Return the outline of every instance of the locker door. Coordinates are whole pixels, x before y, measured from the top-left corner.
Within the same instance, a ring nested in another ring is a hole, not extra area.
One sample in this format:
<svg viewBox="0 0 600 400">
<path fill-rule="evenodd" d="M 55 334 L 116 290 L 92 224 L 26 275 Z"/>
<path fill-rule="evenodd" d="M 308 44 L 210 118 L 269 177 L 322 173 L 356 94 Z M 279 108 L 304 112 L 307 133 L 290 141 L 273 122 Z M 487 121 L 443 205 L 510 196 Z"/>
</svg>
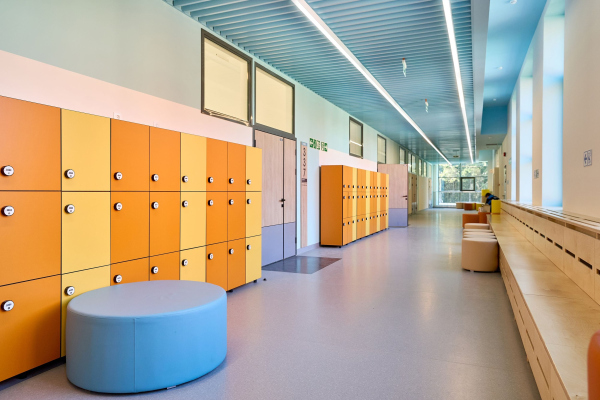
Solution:
<svg viewBox="0 0 600 400">
<path fill-rule="evenodd" d="M 370 224 L 370 233 L 372 234 L 378 232 L 377 225 L 377 214 L 373 214 L 371 215 Z"/>
<path fill-rule="evenodd" d="M 349 212 L 348 209 L 349 201 L 352 199 L 349 199 L 349 197 L 348 192 L 343 192 L 342 195 L 342 218 L 346 218 Z"/>
<path fill-rule="evenodd" d="M 371 181 L 371 172 L 369 171 L 364 171 L 365 181 L 364 186 L 364 190 L 367 191 L 370 189 Z"/>
<path fill-rule="evenodd" d="M 151 191 L 180 191 L 180 153 L 181 149 L 180 138 L 180 133 L 173 131 L 154 127 L 150 127 L 150 175 L 148 176 Z"/>
<path fill-rule="evenodd" d="M 159 280 L 180 280 L 180 267 L 179 269 L 180 254 L 178 250 L 177 252 L 150 257 L 150 273 L 149 277 L 150 281 Z"/>
<path fill-rule="evenodd" d="M 2 137 L 2 144 L 0 148 L 0 190 L 61 190 L 61 168 L 60 159 L 61 155 L 60 130 L 60 109 L 47 106 L 0 96 L 0 130 Z"/>
<path fill-rule="evenodd" d="M 227 161 L 227 182 L 228 180 L 227 189 L 229 191 L 245 191 L 247 185 L 245 181 L 246 173 L 246 146 L 233 143 L 227 143 L 228 150 Z"/>
<path fill-rule="evenodd" d="M 228 287 L 227 291 L 245 284 L 246 282 L 246 267 L 245 263 L 246 259 L 246 248 L 245 239 L 236 240 L 228 242 L 227 263 L 227 267 L 228 271 L 227 275 Z"/>
<path fill-rule="evenodd" d="M 53 275 L 60 274 L 61 252 L 61 192 L 0 192 L 0 237 L 0 286 L 17 282 Z M 15 212 L 9 216 L 4 215 L 10 205 Z"/>
<path fill-rule="evenodd" d="M 148 192 L 112 192 L 110 209 L 111 211 L 111 263 L 116 263 L 141 258 L 148 257 L 149 253 L 149 204 L 150 200 Z"/>
<path fill-rule="evenodd" d="M 181 136 L 181 191 L 206 191 L 207 178 L 206 173 L 206 138 L 204 137 L 182 133 Z"/>
<path fill-rule="evenodd" d="M 357 185 L 359 190 L 363 190 L 365 189 L 366 181 L 366 171 L 361 169 L 357 169 Z"/>
<path fill-rule="evenodd" d="M 246 222 L 245 227 L 246 231 L 245 233 L 245 237 L 250 237 L 254 236 L 261 235 L 261 226 L 262 204 L 262 197 L 260 192 L 246 192 L 246 210 L 245 214 Z"/>
<path fill-rule="evenodd" d="M 356 217 L 353 217 L 351 220 L 352 224 L 352 226 L 351 224 L 352 230 L 351 237 L 352 241 L 354 241 L 358 239 L 357 232 L 357 222 Z"/>
<path fill-rule="evenodd" d="M 377 210 L 377 197 L 376 192 L 374 189 L 371 191 L 370 200 L 370 211 L 371 213 L 375 213 Z"/>
<path fill-rule="evenodd" d="M 246 237 L 246 207 L 249 206 L 246 201 L 246 192 L 229 192 L 228 195 L 227 225 L 228 229 L 227 236 L 228 240 L 234 240 L 241 239 Z"/>
<path fill-rule="evenodd" d="M 180 279 L 185 280 L 202 282 L 206 282 L 206 247 L 201 247 L 197 248 L 180 251 Z"/>
<path fill-rule="evenodd" d="M 342 224 L 343 234 L 343 245 L 345 245 L 351 242 L 352 228 L 352 224 L 351 219 L 344 219 Z"/>
<path fill-rule="evenodd" d="M 207 226 L 206 235 L 207 244 L 213 244 L 227 241 L 228 220 L 227 216 L 228 208 L 228 192 L 207 192 L 206 222 Z"/>
<path fill-rule="evenodd" d="M 124 121 L 111 119 L 111 191 L 149 191 L 149 181 L 150 167 L 149 163 L 150 141 L 150 129 L 148 126 Z"/>
<path fill-rule="evenodd" d="M 356 168 L 352 168 L 352 186 L 353 192 L 356 192 L 358 189 L 358 169 Z"/>
<path fill-rule="evenodd" d="M 113 285 L 136 282 L 149 281 L 149 258 L 139 259 L 112 265 L 110 267 L 110 284 Z"/>
<path fill-rule="evenodd" d="M 104 287 L 110 286 L 110 265 L 104 267 L 96 268 L 62 275 L 61 304 L 62 308 L 61 317 L 61 357 L 66 356 L 65 339 L 65 333 L 67 312 L 67 305 L 72 299 L 83 293 Z"/>
<path fill-rule="evenodd" d="M 228 282 L 227 277 L 227 258 L 228 242 L 206 246 L 206 282 L 214 284 L 219 286 L 226 290 Z"/>
<path fill-rule="evenodd" d="M 207 181 L 206 190 L 222 192 L 228 190 L 227 162 L 228 162 L 228 142 L 207 138 L 207 159 Z"/>
<path fill-rule="evenodd" d="M 180 192 L 150 192 L 150 256 L 178 251 L 180 244 Z"/>
<path fill-rule="evenodd" d="M 245 239 L 246 247 L 245 251 L 246 255 L 246 261 L 245 259 L 246 267 L 246 283 L 257 280 L 261 278 L 261 268 L 262 262 L 261 258 L 262 238 L 261 236 L 250 237 Z"/>
<path fill-rule="evenodd" d="M 348 192 L 352 188 L 353 182 L 353 167 L 343 166 L 342 188 L 344 192 Z"/>
<path fill-rule="evenodd" d="M 62 274 L 102 266 L 110 265 L 110 222 L 111 218 L 110 209 L 111 196 L 110 192 L 62 192 Z"/>
<path fill-rule="evenodd" d="M 246 174 L 246 191 L 262 191 L 262 149 L 253 147 L 246 147 L 246 168 L 245 166 Z"/>
<path fill-rule="evenodd" d="M 204 246 L 206 245 L 206 211 L 207 207 L 206 192 L 182 192 L 180 205 L 181 209 L 181 231 L 180 248 L 181 250 Z"/>
<path fill-rule="evenodd" d="M 373 233 L 371 230 L 371 215 L 369 214 L 365 216 L 365 236 L 367 236 Z"/>
<path fill-rule="evenodd" d="M 34 280 L 0 287 L 0 305 L 10 300 L 15 304 L 11 311 L 0 311 L 0 353 L 2 357 L 0 364 L 0 381 L 4 380 L 56 359 L 60 357 L 60 326 L 61 322 L 59 293 L 61 285 L 60 275 L 42 279 Z"/>
<path fill-rule="evenodd" d="M 351 213 L 350 217 L 354 217 L 357 215 L 358 211 L 357 205 L 358 199 L 356 193 L 357 192 L 351 192 L 352 194 L 352 200 L 351 198 L 352 204 L 352 208 L 350 212 Z"/>
</svg>

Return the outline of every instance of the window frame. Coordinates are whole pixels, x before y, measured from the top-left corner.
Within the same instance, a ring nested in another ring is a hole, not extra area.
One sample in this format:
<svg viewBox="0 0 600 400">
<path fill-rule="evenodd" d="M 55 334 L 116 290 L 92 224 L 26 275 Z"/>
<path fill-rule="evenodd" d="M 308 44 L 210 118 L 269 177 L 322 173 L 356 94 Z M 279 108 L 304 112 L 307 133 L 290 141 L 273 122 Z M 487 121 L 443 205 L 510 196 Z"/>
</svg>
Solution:
<svg viewBox="0 0 600 400">
<path fill-rule="evenodd" d="M 253 127 L 258 130 L 286 138 L 293 139 L 295 140 L 295 115 L 295 84 L 287 80 L 273 72 L 269 70 L 265 67 L 260 64 L 255 62 L 254 65 L 254 73 L 258 68 L 262 71 L 267 73 L 277 79 L 287 84 L 292 87 L 292 133 L 287 132 L 265 125 L 254 122 Z M 253 110 L 255 113 L 256 101 L 256 76 L 255 74 L 253 82 L 254 86 L 253 106 Z"/>
<path fill-rule="evenodd" d="M 460 191 L 463 192 L 472 192 L 476 191 L 476 177 L 462 177 L 461 175 L 460 180 Z M 464 189 L 463 182 L 468 180 L 472 181 L 473 185 L 473 189 Z"/>
<path fill-rule="evenodd" d="M 386 164 L 387 160 L 387 142 L 386 138 L 378 134 L 377 136 L 378 140 L 377 151 L 377 163 L 380 164 Z M 379 162 L 379 140 L 380 138 L 383 139 L 384 143 L 383 153 L 384 155 L 384 160 L 383 162 Z"/>
<path fill-rule="evenodd" d="M 349 117 L 349 132 L 348 130 L 349 137 L 348 135 L 349 141 L 349 155 L 362 159 L 363 159 L 364 155 L 364 126 L 362 123 L 355 119 L 351 117 Z M 351 125 L 352 121 L 361 127 L 361 145 L 360 143 L 361 150 L 361 154 L 360 156 L 353 154 L 350 150 L 351 146 L 350 135 L 351 129 Z"/>
</svg>

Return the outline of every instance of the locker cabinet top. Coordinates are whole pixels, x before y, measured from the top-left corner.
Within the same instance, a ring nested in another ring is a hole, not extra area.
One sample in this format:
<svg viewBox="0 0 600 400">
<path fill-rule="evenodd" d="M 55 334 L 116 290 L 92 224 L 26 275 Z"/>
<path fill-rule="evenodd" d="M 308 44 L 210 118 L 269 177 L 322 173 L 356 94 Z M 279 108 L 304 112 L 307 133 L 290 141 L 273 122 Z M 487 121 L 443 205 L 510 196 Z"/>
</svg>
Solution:
<svg viewBox="0 0 600 400">
<path fill-rule="evenodd" d="M 220 301 L 226 301 L 226 292 L 220 287 L 209 283 L 190 281 L 160 280 L 162 281 L 152 281 L 138 282 L 101 288 L 84 293 L 70 301 L 68 307 L 68 313 L 75 313 L 85 316 L 101 318 L 129 318 L 152 317 L 168 314 L 174 314 L 196 311 L 200 308 L 208 308 L 214 303 Z"/>
</svg>

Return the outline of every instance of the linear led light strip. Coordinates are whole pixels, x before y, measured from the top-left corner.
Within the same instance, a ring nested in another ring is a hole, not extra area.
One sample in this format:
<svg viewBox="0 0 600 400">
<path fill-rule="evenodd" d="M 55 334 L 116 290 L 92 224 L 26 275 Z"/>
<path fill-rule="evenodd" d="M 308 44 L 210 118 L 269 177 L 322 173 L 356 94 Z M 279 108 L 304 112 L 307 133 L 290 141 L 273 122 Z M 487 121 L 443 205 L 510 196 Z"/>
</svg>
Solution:
<svg viewBox="0 0 600 400">
<path fill-rule="evenodd" d="M 402 108 L 383 87 L 353 54 L 314 11 L 304 0 L 291 0 L 306 16 L 325 36 L 365 77 L 380 93 L 414 128 L 425 140 L 429 145 L 433 147 L 448 164 L 452 165 L 450 162 L 434 144 L 430 140 L 416 123 Z"/>
<path fill-rule="evenodd" d="M 449 38 L 457 85 L 459 97 L 463 118 L 471 162 L 472 163 L 474 162 L 469 129 L 467 118 L 464 94 L 461 76 L 456 42 L 451 9 L 450 0 L 443 0 L 443 5 Z"/>
</svg>

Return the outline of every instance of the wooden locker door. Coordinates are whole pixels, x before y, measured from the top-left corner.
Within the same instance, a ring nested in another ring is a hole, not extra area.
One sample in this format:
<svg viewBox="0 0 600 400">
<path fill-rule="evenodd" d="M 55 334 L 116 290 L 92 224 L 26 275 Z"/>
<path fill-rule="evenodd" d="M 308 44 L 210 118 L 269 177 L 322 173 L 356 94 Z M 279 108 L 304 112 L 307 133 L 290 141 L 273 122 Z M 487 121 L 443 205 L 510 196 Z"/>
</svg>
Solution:
<svg viewBox="0 0 600 400">
<path fill-rule="evenodd" d="M 228 143 L 224 141 L 207 138 L 207 148 L 206 153 L 207 167 L 207 182 L 206 191 L 212 191 L 223 192 L 228 190 L 228 179 L 227 175 L 228 157 Z"/>
<path fill-rule="evenodd" d="M 227 273 L 228 291 L 243 285 L 246 283 L 246 264 L 245 266 L 246 258 L 246 243 L 245 239 L 236 240 L 228 242 L 227 265 L 228 272 Z"/>
<path fill-rule="evenodd" d="M 249 237 L 245 239 L 246 247 L 246 283 L 257 280 L 261 278 L 261 267 L 262 263 L 261 256 L 262 242 L 261 244 L 262 236 L 255 236 L 253 237 Z"/>
<path fill-rule="evenodd" d="M 288 139 L 284 139 L 284 200 L 284 223 L 292 223 L 296 221 L 296 141 Z"/>
<path fill-rule="evenodd" d="M 110 256 L 110 229 L 111 214 L 110 210 L 111 198 L 111 192 L 62 192 L 62 274 L 92 268 L 109 265 L 111 261 Z"/>
<path fill-rule="evenodd" d="M 149 126 L 118 120 L 111 119 L 111 191 L 149 191 L 149 180 L 150 168 L 149 160 L 150 144 L 150 130 Z"/>
<path fill-rule="evenodd" d="M 173 131 L 154 127 L 150 127 L 150 173 L 149 177 L 151 191 L 180 191 L 180 157 L 181 151 L 180 132 Z"/>
<path fill-rule="evenodd" d="M 206 247 L 201 247 L 197 248 L 180 251 L 180 279 L 185 280 L 202 282 L 206 282 Z"/>
<path fill-rule="evenodd" d="M 150 192 L 150 254 L 151 256 L 178 251 L 180 246 L 180 192 Z"/>
<path fill-rule="evenodd" d="M 110 269 L 110 284 L 113 285 L 136 282 L 149 281 L 149 258 L 143 258 L 141 259 L 134 260 L 116 264 L 111 264 Z"/>
<path fill-rule="evenodd" d="M 342 192 L 342 201 L 341 199 L 342 207 L 342 218 L 347 218 L 347 217 L 349 213 L 349 204 L 351 204 L 349 198 L 348 192 Z"/>
<path fill-rule="evenodd" d="M 352 189 L 353 181 L 353 172 L 354 168 L 347 166 L 343 166 L 343 173 L 342 184 L 343 184 L 342 188 L 344 192 L 350 191 Z"/>
<path fill-rule="evenodd" d="M 0 209 L 5 210 L 9 207 L 14 208 L 14 214 L 9 217 L 0 212 L 0 286 L 22 281 L 60 274 L 61 264 L 61 192 L 0 192 Z"/>
<path fill-rule="evenodd" d="M 351 237 L 353 242 L 354 241 L 358 239 L 357 232 L 357 228 L 358 226 L 356 217 L 353 217 L 351 221 L 352 223 L 352 232 Z"/>
<path fill-rule="evenodd" d="M 207 178 L 206 171 L 206 138 L 200 136 L 182 133 L 181 136 L 181 191 L 206 191 Z"/>
<path fill-rule="evenodd" d="M 245 180 L 246 174 L 246 146 L 233 143 L 227 143 L 228 152 L 227 157 L 227 190 L 230 191 L 240 192 L 246 190 L 246 184 Z"/>
<path fill-rule="evenodd" d="M 345 218 L 343 224 L 343 244 L 345 245 L 351 242 L 352 242 L 352 219 L 350 218 Z"/>
<path fill-rule="evenodd" d="M 59 275 L 42 279 L 34 280 L 0 287 L 0 305 L 9 300 L 15 304 L 11 311 L 0 311 L 0 353 L 2 357 L 0 364 L 0 381 L 4 380 L 44 364 L 60 357 L 60 339 L 61 313 L 60 297 L 61 279 Z"/>
<path fill-rule="evenodd" d="M 262 149 L 262 154 L 263 176 L 262 182 L 263 186 L 262 195 L 262 227 L 283 224 L 283 209 L 281 200 L 284 192 L 283 185 L 283 138 L 272 135 L 259 131 L 255 131 L 256 146 Z"/>
<path fill-rule="evenodd" d="M 246 192 L 246 207 L 245 216 L 246 222 L 245 227 L 246 231 L 245 233 L 245 237 L 251 237 L 261 235 L 261 224 L 262 202 L 262 196 L 260 192 Z"/>
<path fill-rule="evenodd" d="M 246 191 L 251 191 L 258 192 L 262 191 L 262 178 L 263 173 L 262 166 L 262 149 L 254 147 L 246 147 Z"/>
<path fill-rule="evenodd" d="M 149 204 L 150 200 L 149 196 L 149 192 L 111 192 L 111 263 L 115 263 L 148 257 L 149 253 Z"/>
<path fill-rule="evenodd" d="M 246 192 L 228 192 L 227 219 L 227 239 L 231 241 L 244 238 L 246 237 L 246 209 L 247 205 L 246 200 Z"/>
<path fill-rule="evenodd" d="M 181 210 L 181 227 L 180 250 L 189 249 L 206 245 L 206 228 L 207 192 L 181 192 L 181 200 L 180 204 Z"/>
<path fill-rule="evenodd" d="M 150 272 L 149 279 L 150 281 L 161 280 L 180 280 L 180 267 L 179 269 L 180 254 L 178 250 L 177 252 L 150 257 Z"/>
<path fill-rule="evenodd" d="M 377 225 L 377 215 L 378 214 L 374 213 L 371 215 L 370 222 L 370 233 L 372 234 L 378 232 Z"/>
<path fill-rule="evenodd" d="M 228 286 L 227 273 L 227 257 L 228 243 L 226 242 L 207 246 L 206 251 L 207 255 L 206 262 L 206 282 L 220 286 L 226 291 Z"/>
<path fill-rule="evenodd" d="M 67 310 L 67 306 L 70 301 L 77 296 L 86 292 L 104 287 L 110 286 L 110 266 L 103 266 L 105 267 L 96 268 L 62 275 L 61 306 L 62 306 L 61 317 L 61 357 L 66 356 L 65 339 L 65 334 Z"/>
<path fill-rule="evenodd" d="M 110 191 L 111 182 L 110 177 L 110 142 L 111 138 L 110 129 L 110 119 L 108 118 L 62 109 L 61 114 L 62 167 L 62 191 Z"/>
<path fill-rule="evenodd" d="M 228 221 L 227 215 L 228 209 L 228 192 L 208 192 L 207 195 L 206 220 L 206 240 L 207 244 L 213 244 L 227 241 Z"/>
<path fill-rule="evenodd" d="M 0 96 L 0 131 L 2 135 L 2 144 L 0 148 L 0 190 L 61 190 L 61 144 L 60 109 L 38 104 Z"/>
<path fill-rule="evenodd" d="M 357 169 L 357 182 L 358 190 L 360 191 L 364 191 L 366 183 L 366 171 L 361 169 Z"/>
</svg>

